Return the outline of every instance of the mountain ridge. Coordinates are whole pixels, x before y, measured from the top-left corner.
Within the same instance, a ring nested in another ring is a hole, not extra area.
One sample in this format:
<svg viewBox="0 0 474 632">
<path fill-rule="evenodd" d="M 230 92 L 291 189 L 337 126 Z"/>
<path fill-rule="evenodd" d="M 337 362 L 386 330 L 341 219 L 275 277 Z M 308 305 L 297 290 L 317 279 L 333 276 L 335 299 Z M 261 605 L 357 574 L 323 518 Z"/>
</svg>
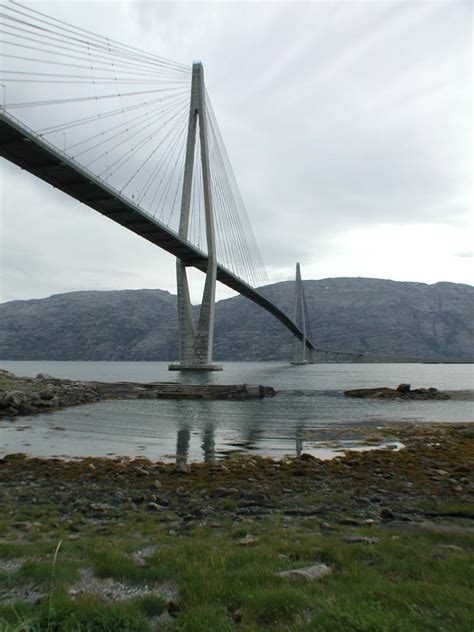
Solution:
<svg viewBox="0 0 474 632">
<path fill-rule="evenodd" d="M 450 357 L 469 359 L 474 357 L 474 328 L 471 320 L 474 309 L 474 286 L 443 281 L 431 284 L 358 277 L 334 277 L 325 279 L 304 281 L 307 304 L 312 323 L 312 339 L 316 346 L 354 352 L 393 356 Z M 178 352 L 176 296 L 165 290 L 147 288 L 139 290 L 85 290 L 57 294 L 41 299 L 16 300 L 0 304 L 0 358 L 7 360 L 176 360 Z M 242 296 L 217 301 L 214 346 L 214 360 L 282 360 L 291 357 L 294 341 L 291 334 L 269 314 Z M 284 281 L 263 287 L 262 292 L 277 303 L 291 308 L 294 286 L 293 281 Z M 194 306 L 196 316 L 200 307 Z"/>
</svg>

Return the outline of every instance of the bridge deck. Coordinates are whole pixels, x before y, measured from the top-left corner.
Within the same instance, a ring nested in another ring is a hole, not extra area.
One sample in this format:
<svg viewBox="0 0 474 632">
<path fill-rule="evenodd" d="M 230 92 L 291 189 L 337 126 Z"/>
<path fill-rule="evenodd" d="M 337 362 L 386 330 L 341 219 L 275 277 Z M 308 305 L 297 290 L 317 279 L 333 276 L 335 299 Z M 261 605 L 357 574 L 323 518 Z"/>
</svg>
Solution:
<svg viewBox="0 0 474 632">
<path fill-rule="evenodd" d="M 3 110 L 0 114 L 0 155 L 55 187 L 182 260 L 187 265 L 206 271 L 207 265 L 207 255 L 192 244 L 180 238 L 179 235 L 143 211 L 134 201 L 129 199 L 100 179 Z M 301 329 L 280 309 L 251 286 L 221 265 L 217 267 L 217 280 L 251 300 L 273 315 L 294 335 L 301 340 L 303 336 Z M 306 344 L 309 349 L 314 349 L 312 342 L 307 339 Z"/>
</svg>

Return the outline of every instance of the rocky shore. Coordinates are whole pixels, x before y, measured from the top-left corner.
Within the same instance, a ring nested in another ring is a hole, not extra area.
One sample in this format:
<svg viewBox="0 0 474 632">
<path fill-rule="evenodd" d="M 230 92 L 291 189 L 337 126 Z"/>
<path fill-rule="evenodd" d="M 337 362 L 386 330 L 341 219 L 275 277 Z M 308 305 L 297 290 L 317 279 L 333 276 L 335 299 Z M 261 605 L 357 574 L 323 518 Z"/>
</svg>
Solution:
<svg viewBox="0 0 474 632">
<path fill-rule="evenodd" d="M 297 632 L 356 629 L 378 631 L 397 629 L 440 632 L 472 629 L 472 553 L 474 542 L 474 424 L 401 424 L 379 427 L 368 440 L 398 439 L 403 449 L 352 452 L 325 462 L 308 455 L 277 461 L 266 458 L 233 456 L 225 461 L 174 465 L 137 458 L 89 458 L 78 460 L 38 459 L 15 453 L 0 460 L 0 630 L 18 630 L 19 617 L 38 625 L 27 629 L 100 630 L 139 632 L 193 630 L 290 630 Z"/>
<path fill-rule="evenodd" d="M 453 393 L 445 391 L 440 391 L 435 387 L 411 389 L 411 384 L 401 384 L 395 389 L 384 387 L 357 389 L 348 390 L 344 391 L 344 395 L 348 397 L 375 399 L 431 399 L 446 400 L 452 398 Z"/>
<path fill-rule="evenodd" d="M 20 378 L 5 370 L 0 370 L 0 417 L 13 417 L 53 411 L 62 408 L 95 402 L 101 399 L 97 390 L 87 383 L 69 380 L 60 380 L 44 374 L 38 374 L 36 378 Z"/>
<path fill-rule="evenodd" d="M 222 461 L 190 464 L 153 462 L 145 458 L 88 458 L 72 460 L 30 458 L 18 453 L 0 459 L 0 501 L 26 520 L 15 527 L 27 531 L 38 526 L 30 525 L 28 518 L 39 520 L 35 508 L 46 500 L 61 508 L 57 523 L 76 533 L 89 524 L 104 525 L 142 511 L 154 514 L 178 531 L 196 523 L 208 523 L 228 517 L 237 522 L 246 518 L 281 513 L 290 516 L 314 517 L 320 523 L 329 520 L 333 523 L 363 526 L 399 521 L 418 524 L 437 516 L 422 509 L 422 504 L 431 501 L 474 501 L 474 424 L 399 424 L 386 424 L 367 437 L 367 429 L 360 427 L 361 436 L 365 435 L 368 443 L 390 438 L 399 440 L 404 446 L 401 450 L 382 449 L 363 452 L 350 452 L 328 461 L 322 461 L 308 454 L 279 461 L 262 457 L 234 456 Z"/>
<path fill-rule="evenodd" d="M 54 411 L 58 409 L 110 399 L 251 399 L 275 396 L 277 392 L 271 387 L 251 384 L 233 385 L 202 385 L 180 384 L 171 382 L 146 384 L 130 382 L 118 382 L 114 383 L 77 381 L 57 378 L 41 373 L 34 378 L 17 377 L 13 373 L 0 369 L 0 417 L 13 417 Z"/>
</svg>

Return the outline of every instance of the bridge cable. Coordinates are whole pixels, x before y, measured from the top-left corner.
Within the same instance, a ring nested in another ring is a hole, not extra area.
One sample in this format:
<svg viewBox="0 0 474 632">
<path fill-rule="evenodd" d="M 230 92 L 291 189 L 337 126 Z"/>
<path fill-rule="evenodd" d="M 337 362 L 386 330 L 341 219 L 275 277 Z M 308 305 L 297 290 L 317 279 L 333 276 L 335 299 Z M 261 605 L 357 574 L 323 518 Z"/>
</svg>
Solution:
<svg viewBox="0 0 474 632">
<path fill-rule="evenodd" d="M 119 123 L 107 129 L 105 132 L 92 135 L 69 146 L 69 151 L 79 146 L 83 145 L 99 138 L 102 136 L 107 135 L 116 130 L 125 127 L 126 129 L 109 138 L 109 140 L 116 137 L 121 134 L 129 131 L 139 124 L 137 121 L 139 121 L 148 115 L 148 112 L 145 112 L 134 118 L 135 123 L 131 124 L 129 119 L 123 120 Z M 163 112 L 163 108 L 162 104 L 158 104 L 149 112 L 156 112 L 158 111 Z M 77 158 L 80 154 L 76 154 Z"/>
<path fill-rule="evenodd" d="M 9 6 L 3 7 L 6 9 L 29 18 L 34 19 L 39 23 L 49 25 L 60 24 L 64 32 L 68 32 L 74 34 L 82 33 L 88 36 L 88 38 L 95 40 L 98 44 L 103 43 L 106 38 L 102 36 L 40 12 L 13 0 L 10 0 Z M 149 60 L 155 63 L 175 68 L 182 71 L 189 71 L 188 67 L 182 64 L 167 59 L 162 57 L 155 56 L 150 53 L 131 46 L 123 44 L 112 39 L 109 40 L 118 51 L 128 52 Z M 28 14 L 13 8 L 12 4 L 20 7 L 30 12 Z M 47 20 L 36 18 L 30 14 L 40 15 L 47 18 Z"/>
</svg>

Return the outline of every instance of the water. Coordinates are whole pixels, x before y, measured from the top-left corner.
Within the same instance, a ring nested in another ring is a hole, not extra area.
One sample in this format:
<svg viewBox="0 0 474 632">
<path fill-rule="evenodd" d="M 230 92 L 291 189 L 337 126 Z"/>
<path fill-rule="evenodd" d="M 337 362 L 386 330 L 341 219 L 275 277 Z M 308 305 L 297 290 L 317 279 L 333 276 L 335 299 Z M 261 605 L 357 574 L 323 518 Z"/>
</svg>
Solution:
<svg viewBox="0 0 474 632">
<path fill-rule="evenodd" d="M 302 451 L 326 458 L 333 451 L 320 445 L 340 437 L 340 428 L 345 429 L 344 442 L 352 446 L 351 427 L 364 425 L 369 429 L 390 421 L 442 422 L 474 421 L 473 400 L 415 401 L 360 400 L 344 397 L 343 390 L 353 388 L 395 386 L 402 382 L 411 383 L 413 388 L 422 386 L 453 390 L 474 390 L 473 365 L 375 364 L 329 364 L 294 366 L 282 363 L 225 363 L 223 372 L 196 374 L 168 372 L 165 362 L 56 362 L 38 361 L 22 362 L 4 361 L 0 365 L 18 375 L 33 376 L 40 372 L 63 378 L 107 381 L 167 381 L 213 383 L 256 383 L 273 386 L 280 392 L 275 398 L 243 401 L 155 400 L 111 401 L 71 408 L 60 412 L 0 421 L 0 455 L 22 451 L 37 456 L 145 456 L 152 459 L 212 460 L 236 451 L 275 457 L 298 454 Z"/>
</svg>

